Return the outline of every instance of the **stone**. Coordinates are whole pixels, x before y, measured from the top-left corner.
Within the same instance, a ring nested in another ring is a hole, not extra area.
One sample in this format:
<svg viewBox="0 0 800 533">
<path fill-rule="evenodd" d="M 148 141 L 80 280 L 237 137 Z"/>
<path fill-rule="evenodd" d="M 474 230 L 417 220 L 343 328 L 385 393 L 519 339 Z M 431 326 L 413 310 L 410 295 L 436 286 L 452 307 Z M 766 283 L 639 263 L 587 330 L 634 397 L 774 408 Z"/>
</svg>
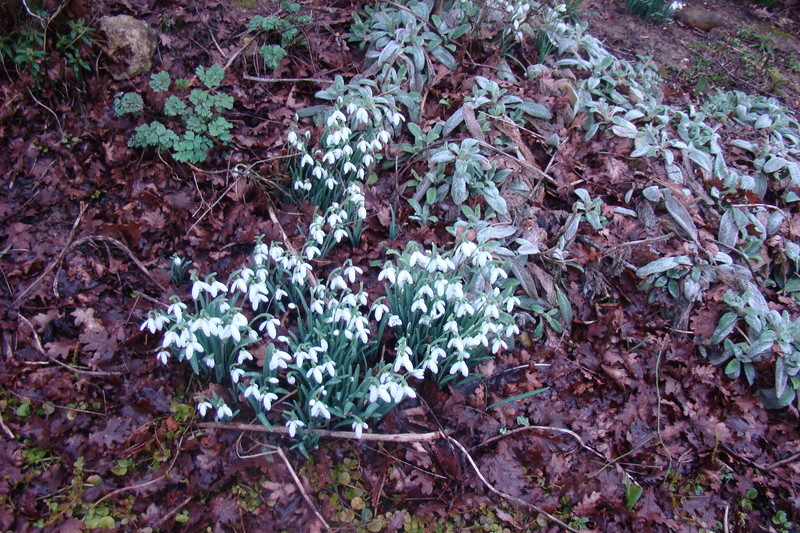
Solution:
<svg viewBox="0 0 800 533">
<path fill-rule="evenodd" d="M 105 16 L 100 19 L 99 26 L 108 39 L 104 50 L 114 63 L 111 72 L 114 80 L 123 80 L 132 78 L 148 72 L 152 69 L 153 58 L 158 42 L 157 32 L 147 23 L 127 15 L 119 15 L 115 16 Z"/>
</svg>

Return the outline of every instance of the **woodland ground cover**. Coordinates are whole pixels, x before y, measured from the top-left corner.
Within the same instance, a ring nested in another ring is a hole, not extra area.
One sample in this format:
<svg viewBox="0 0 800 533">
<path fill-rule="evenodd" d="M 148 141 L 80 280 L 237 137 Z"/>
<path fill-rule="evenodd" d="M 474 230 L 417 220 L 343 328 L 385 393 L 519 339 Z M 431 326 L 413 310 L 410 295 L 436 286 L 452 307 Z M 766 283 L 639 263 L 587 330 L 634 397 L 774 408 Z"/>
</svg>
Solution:
<svg viewBox="0 0 800 533">
<path fill-rule="evenodd" d="M 52 29 L 50 41 L 22 31 L 4 52 L 2 137 L 7 145 L 4 175 L 2 414 L 4 477 L 0 490 L 0 522 L 4 529 L 179 528 L 237 530 L 493 531 L 546 529 L 787 530 L 797 521 L 798 286 L 797 214 L 800 128 L 791 110 L 770 97 L 726 91 L 690 104 L 665 94 L 656 64 L 621 59 L 592 36 L 574 5 L 503 1 L 488 5 L 460 2 L 370 5 L 326 3 L 253 6 L 208 2 L 197 5 L 102 4 L 103 12 L 137 14 L 157 26 L 161 49 L 154 74 L 113 82 L 78 21 L 84 5 L 16 17 Z"/>
</svg>

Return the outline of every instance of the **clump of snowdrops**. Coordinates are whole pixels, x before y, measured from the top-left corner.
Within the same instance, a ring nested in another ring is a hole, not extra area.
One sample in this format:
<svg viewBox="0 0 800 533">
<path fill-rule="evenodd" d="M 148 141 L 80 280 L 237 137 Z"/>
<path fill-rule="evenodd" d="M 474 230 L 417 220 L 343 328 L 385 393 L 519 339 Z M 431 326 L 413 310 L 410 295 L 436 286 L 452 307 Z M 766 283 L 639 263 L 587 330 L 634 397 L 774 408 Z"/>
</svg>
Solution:
<svg viewBox="0 0 800 533">
<path fill-rule="evenodd" d="M 228 388 L 229 398 L 207 397 L 197 406 L 202 416 L 212 412 L 217 420 L 229 420 L 239 412 L 239 403 L 248 403 L 258 420 L 268 427 L 283 423 L 301 451 L 317 445 L 317 428 L 350 430 L 359 436 L 403 400 L 416 397 L 414 385 L 422 379 L 433 379 L 440 385 L 469 376 L 481 360 L 506 348 L 519 331 L 510 312 L 518 303 L 504 266 L 494 260 L 488 248 L 465 241 L 452 251 L 425 250 L 414 242 L 386 262 L 377 278 L 385 283 L 385 295 L 372 300 L 363 288 L 364 269 L 347 263 L 326 273 L 318 272 L 301 254 L 295 255 L 278 243 L 258 243 L 248 264 L 231 275 L 225 284 L 213 273 L 202 280 L 194 276 L 188 304 L 175 295 L 164 311 L 151 311 L 141 329 L 162 335 L 157 357 L 165 365 L 172 360 L 187 361 L 194 372 Z"/>
</svg>

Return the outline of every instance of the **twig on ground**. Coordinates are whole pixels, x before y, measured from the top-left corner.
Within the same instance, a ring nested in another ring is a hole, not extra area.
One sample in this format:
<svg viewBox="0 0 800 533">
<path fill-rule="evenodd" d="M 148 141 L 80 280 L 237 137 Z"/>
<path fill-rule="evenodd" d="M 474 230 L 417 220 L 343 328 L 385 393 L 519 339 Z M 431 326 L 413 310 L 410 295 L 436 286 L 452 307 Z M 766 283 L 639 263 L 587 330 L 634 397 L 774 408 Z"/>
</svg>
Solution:
<svg viewBox="0 0 800 533">
<path fill-rule="evenodd" d="M 275 447 L 277 452 L 287 467 L 291 476 L 306 502 L 321 523 L 325 531 L 330 530 L 330 527 L 321 514 L 307 493 L 302 483 L 288 459 L 283 451 L 280 447 Z"/>
<path fill-rule="evenodd" d="M 17 438 L 14 434 L 7 425 L 6 425 L 2 416 L 2 412 L 0 412 L 0 426 L 9 437 L 10 439 L 14 440 Z"/>
<path fill-rule="evenodd" d="M 264 83 L 291 83 L 310 82 L 320 84 L 330 84 L 334 83 L 333 80 L 314 78 L 272 78 L 251 76 L 246 74 L 242 76 L 246 80 Z"/>
<path fill-rule="evenodd" d="M 239 174 L 236 178 L 216 199 L 212 204 L 210 204 L 200 216 L 192 225 L 187 231 L 186 233 L 187 237 L 192 231 L 203 219 L 207 215 L 230 191 L 239 181 L 243 174 Z"/>
<path fill-rule="evenodd" d="M 538 506 L 511 495 L 504 493 L 492 485 L 483 475 L 475 462 L 469 453 L 463 445 L 455 439 L 447 435 L 440 435 L 461 450 L 465 458 L 484 485 L 491 491 L 501 497 L 525 507 L 530 508 L 539 513 L 545 516 L 550 520 L 564 529 L 571 532 L 578 533 L 576 529 L 573 528 L 558 518 L 554 516 Z"/>
<path fill-rule="evenodd" d="M 325 430 L 317 429 L 316 432 L 320 437 L 350 439 L 368 441 L 391 442 L 398 442 L 402 443 L 435 441 L 441 438 L 442 432 L 416 433 L 387 434 L 369 433 L 362 433 L 360 439 L 354 432 Z M 206 422 L 208 423 L 200 423 L 196 426 L 202 429 L 226 429 L 285 435 L 289 435 L 289 428 L 282 426 L 274 426 L 271 428 L 261 425 L 234 423 Z"/>
<path fill-rule="evenodd" d="M 100 235 L 82 237 L 82 238 L 74 242 L 70 249 L 74 249 L 83 244 L 94 241 L 110 243 L 117 247 L 126 253 L 134 264 L 162 291 L 166 291 L 166 288 L 157 281 L 143 264 L 124 243 L 114 238 Z"/>
<path fill-rule="evenodd" d="M 50 263 L 40 275 L 19 295 L 11 305 L 11 309 L 18 309 L 28 296 L 41 282 L 63 259 L 67 252 L 71 249 L 71 245 L 78 227 L 89 205 L 82 202 L 80 205 L 80 211 L 76 219 L 66 240 L 66 244 L 54 261 Z"/>
<path fill-rule="evenodd" d="M 31 331 L 36 350 L 42 355 L 46 357 L 49 361 L 63 367 L 76 374 L 92 377 L 106 377 L 114 375 L 118 375 L 122 374 L 118 372 L 96 371 L 90 371 L 77 368 L 62 362 L 46 353 L 40 339 L 31 322 L 25 317 L 17 312 L 15 312 L 19 319 L 26 324 Z"/>
<path fill-rule="evenodd" d="M 184 507 L 192 500 L 193 496 L 188 496 L 179 504 L 173 508 L 164 516 L 156 522 L 151 526 L 150 525 L 150 530 L 156 530 L 162 525 L 174 516 L 179 513 L 182 508 Z M 144 529 L 140 530 L 143 531 Z"/>
<path fill-rule="evenodd" d="M 568 429 L 550 426 L 543 426 L 533 425 L 516 428 L 505 433 L 491 438 L 471 448 L 471 450 L 487 446 L 492 443 L 514 435 L 521 432 L 530 430 L 555 432 L 565 434 L 570 436 L 577 440 L 581 447 L 606 461 L 608 460 L 603 454 L 587 445 L 578 434 Z"/>
</svg>

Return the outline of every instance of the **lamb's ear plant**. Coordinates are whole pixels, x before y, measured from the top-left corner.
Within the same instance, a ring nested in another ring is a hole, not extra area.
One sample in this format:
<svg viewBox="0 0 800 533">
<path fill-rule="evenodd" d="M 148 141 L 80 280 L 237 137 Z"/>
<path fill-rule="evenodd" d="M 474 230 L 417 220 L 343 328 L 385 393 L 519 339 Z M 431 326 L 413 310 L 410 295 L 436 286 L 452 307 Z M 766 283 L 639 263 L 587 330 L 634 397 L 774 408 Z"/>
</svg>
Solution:
<svg viewBox="0 0 800 533">
<path fill-rule="evenodd" d="M 216 142 L 225 145 L 232 140 L 231 132 L 233 125 L 220 114 L 232 108 L 234 101 L 232 97 L 218 90 L 225 73 L 221 67 L 215 65 L 210 67 L 199 66 L 195 72 L 204 89 L 192 89 L 188 95 L 171 94 L 165 99 L 162 110 L 163 120 L 155 120 L 137 127 L 135 133 L 128 143 L 130 147 L 145 148 L 152 147 L 159 151 L 169 152 L 176 161 L 193 163 L 197 164 L 205 161 Z M 136 115 L 144 113 L 144 103 L 141 95 L 129 92 L 117 95 L 114 102 L 114 112 L 118 115 L 132 114 Z M 167 72 L 162 71 L 150 75 L 150 87 L 154 93 L 165 93 L 170 91 L 172 80 Z"/>
</svg>

